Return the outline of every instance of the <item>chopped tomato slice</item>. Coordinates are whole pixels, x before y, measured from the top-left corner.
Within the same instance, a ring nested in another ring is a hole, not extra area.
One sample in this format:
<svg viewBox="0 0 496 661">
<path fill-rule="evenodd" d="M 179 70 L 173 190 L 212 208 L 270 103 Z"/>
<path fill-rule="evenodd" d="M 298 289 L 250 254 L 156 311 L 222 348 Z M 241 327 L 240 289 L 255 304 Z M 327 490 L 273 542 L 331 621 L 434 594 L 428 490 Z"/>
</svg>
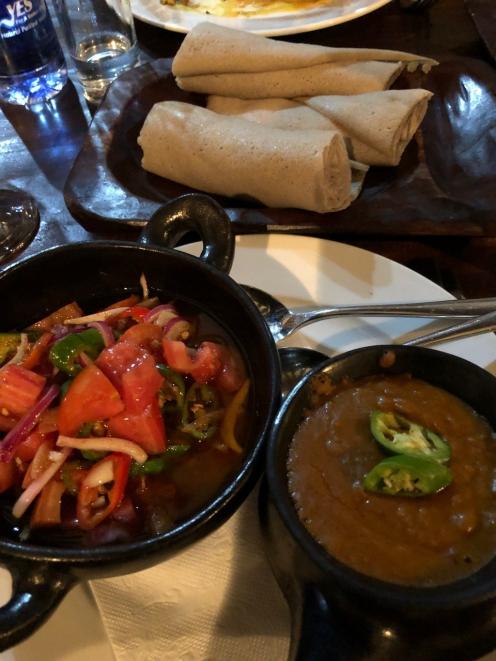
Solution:
<svg viewBox="0 0 496 661">
<path fill-rule="evenodd" d="M 165 338 L 162 341 L 164 356 L 167 363 L 171 368 L 180 373 L 190 374 L 197 383 L 207 383 L 213 379 L 218 375 L 222 368 L 221 350 L 222 348 L 219 344 L 207 341 L 202 343 L 196 351 L 190 349 L 181 341 L 169 340 Z"/>
<path fill-rule="evenodd" d="M 61 504 L 62 496 L 65 490 L 65 486 L 62 481 L 52 478 L 45 486 L 38 497 L 36 503 L 30 522 L 31 528 L 37 528 L 45 526 L 53 526 L 61 523 Z"/>
<path fill-rule="evenodd" d="M 39 447 L 44 441 L 49 440 L 46 435 L 37 430 L 29 434 L 26 439 L 19 444 L 15 452 L 15 456 L 25 462 L 30 462 L 34 457 Z"/>
<path fill-rule="evenodd" d="M 218 344 L 211 342 L 202 342 L 195 357 L 193 370 L 192 368 L 191 375 L 198 383 L 206 383 L 216 377 L 219 373 L 222 367 L 221 348 Z"/>
<path fill-rule="evenodd" d="M 54 336 L 50 331 L 46 331 L 35 342 L 29 352 L 20 363 L 21 366 L 27 369 L 32 369 L 38 366 L 47 352 L 47 350 L 51 343 Z"/>
<path fill-rule="evenodd" d="M 218 388 L 227 392 L 237 392 L 246 380 L 246 374 L 243 362 L 237 353 L 226 347 L 221 347 L 222 367 L 215 380 L 215 384 Z"/>
<path fill-rule="evenodd" d="M 133 414 L 126 410 L 119 414 L 113 417 L 109 421 L 109 428 L 111 435 L 133 441 L 139 445 L 149 454 L 157 454 L 165 451 L 166 445 L 166 431 L 164 421 L 157 400 L 153 400 L 145 409 L 138 413 Z"/>
<path fill-rule="evenodd" d="M 5 416 L 0 413 L 0 432 L 7 432 L 11 430 L 18 423 L 18 419 L 15 418 L 11 416 Z"/>
<path fill-rule="evenodd" d="M 95 527 L 105 519 L 121 504 L 128 478 L 131 459 L 128 455 L 117 453 L 111 453 L 93 465 L 81 483 L 78 494 L 77 505 L 77 515 L 79 526 L 85 530 L 89 530 Z M 110 477 L 105 483 L 100 483 L 99 476 L 104 474 Z"/>
<path fill-rule="evenodd" d="M 24 462 L 28 462 L 32 460 L 41 444 L 45 441 L 54 441 L 58 432 L 58 408 L 49 408 L 42 413 L 36 426 L 33 431 L 29 434 L 25 440 L 20 443 L 15 451 L 15 456 Z"/>
<path fill-rule="evenodd" d="M 77 303 L 72 302 L 56 310 L 46 317 L 31 325 L 28 330 L 38 330 L 49 331 L 54 326 L 58 324 L 62 324 L 65 320 L 82 316 L 83 312 Z"/>
<path fill-rule="evenodd" d="M 163 352 L 165 361 L 171 368 L 180 373 L 189 374 L 194 365 L 194 351 L 186 346 L 184 342 L 177 340 L 169 340 L 165 338 L 162 341 Z"/>
<path fill-rule="evenodd" d="M 123 333 L 119 341 L 120 342 L 127 341 L 150 350 L 160 347 L 160 343 L 162 338 L 162 328 L 156 324 L 148 323 L 139 323 L 131 326 Z"/>
<path fill-rule="evenodd" d="M 138 296 L 133 294 L 126 298 L 118 301 L 106 307 L 105 310 L 108 310 L 121 307 L 131 307 L 137 304 L 139 300 Z"/>
<path fill-rule="evenodd" d="M 157 369 L 154 358 L 147 350 L 128 341 L 119 341 L 114 345 L 102 351 L 96 362 L 103 371 L 121 393 L 127 412 L 133 415 L 142 412 L 145 407 L 149 405 L 156 396 L 163 382 L 163 378 Z"/>
<path fill-rule="evenodd" d="M 125 310 L 121 313 L 115 317 L 116 320 L 126 318 L 131 318 L 138 322 L 142 322 L 148 314 L 150 310 L 144 306 L 134 305 Z"/>
<path fill-rule="evenodd" d="M 122 388 L 122 376 L 132 365 L 143 360 L 149 353 L 144 349 L 131 342 L 124 341 L 120 341 L 113 345 L 103 350 L 95 361 L 96 364 L 102 371 L 119 390 Z"/>
<path fill-rule="evenodd" d="M 165 378 L 159 372 L 152 356 L 148 354 L 139 361 L 132 365 L 122 376 L 122 388 L 123 398 L 127 412 L 131 414 L 136 414 L 142 412 L 152 401 L 156 400 L 156 396 Z"/>
<path fill-rule="evenodd" d="M 69 436 L 76 436 L 82 425 L 87 422 L 92 422 L 109 418 L 121 412 L 125 407 L 119 393 L 112 383 L 96 365 L 92 364 L 81 371 L 75 378 L 68 390 L 59 408 L 58 421 L 58 428 L 61 434 Z"/>
<path fill-rule="evenodd" d="M 12 415 L 19 418 L 30 410 L 37 400 L 45 384 L 46 380 L 43 376 L 17 365 L 9 364 L 0 369 L 0 414 L 7 416 Z"/>
<path fill-rule="evenodd" d="M 46 409 L 40 416 L 38 423 L 37 429 L 40 433 L 45 434 L 52 432 L 58 431 L 58 407 L 51 407 L 53 408 Z"/>
</svg>

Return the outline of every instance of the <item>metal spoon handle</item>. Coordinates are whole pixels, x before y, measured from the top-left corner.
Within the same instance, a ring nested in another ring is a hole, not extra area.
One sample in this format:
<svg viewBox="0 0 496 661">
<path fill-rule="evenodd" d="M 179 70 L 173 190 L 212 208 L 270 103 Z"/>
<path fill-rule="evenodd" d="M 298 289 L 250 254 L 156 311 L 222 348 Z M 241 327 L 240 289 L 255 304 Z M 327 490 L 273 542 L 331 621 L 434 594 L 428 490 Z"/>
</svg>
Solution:
<svg viewBox="0 0 496 661">
<path fill-rule="evenodd" d="M 341 306 L 327 307 L 301 307 L 292 309 L 282 322 L 284 326 L 292 331 L 298 328 L 322 319 L 338 316 L 396 316 L 445 318 L 446 317 L 471 317 L 487 313 L 496 310 L 496 298 L 480 298 L 482 299 L 436 301 L 432 302 Z"/>
<path fill-rule="evenodd" d="M 450 326 L 412 339 L 402 343 L 404 345 L 410 346 L 431 344 L 442 341 L 458 339 L 496 330 L 496 311 L 484 314 Z"/>
</svg>

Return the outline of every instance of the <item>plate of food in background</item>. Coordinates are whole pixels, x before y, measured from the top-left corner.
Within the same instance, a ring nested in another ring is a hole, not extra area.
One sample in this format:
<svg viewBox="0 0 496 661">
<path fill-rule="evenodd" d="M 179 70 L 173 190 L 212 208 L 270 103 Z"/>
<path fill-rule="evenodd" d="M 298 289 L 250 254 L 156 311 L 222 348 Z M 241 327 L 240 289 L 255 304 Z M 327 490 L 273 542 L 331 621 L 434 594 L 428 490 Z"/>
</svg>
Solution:
<svg viewBox="0 0 496 661">
<path fill-rule="evenodd" d="M 296 34 L 333 26 L 352 20 L 376 10 L 389 3 L 392 0 L 132 0 L 131 4 L 133 13 L 136 18 L 155 26 L 181 33 L 187 33 L 197 24 L 207 20 L 223 26 L 269 36 Z"/>
</svg>

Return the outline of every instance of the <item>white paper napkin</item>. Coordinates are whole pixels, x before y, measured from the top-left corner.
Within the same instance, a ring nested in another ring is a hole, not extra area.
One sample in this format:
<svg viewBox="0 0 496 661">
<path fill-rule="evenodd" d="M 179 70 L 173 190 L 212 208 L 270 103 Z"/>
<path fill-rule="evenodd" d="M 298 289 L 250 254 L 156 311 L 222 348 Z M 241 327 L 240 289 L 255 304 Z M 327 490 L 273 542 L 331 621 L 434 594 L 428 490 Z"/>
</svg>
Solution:
<svg viewBox="0 0 496 661">
<path fill-rule="evenodd" d="M 90 582 L 117 661 L 283 661 L 287 658 L 289 643 L 289 611 L 264 556 L 257 512 L 257 494 L 253 493 L 237 512 L 221 528 L 169 560 L 147 570 L 126 576 Z"/>
</svg>

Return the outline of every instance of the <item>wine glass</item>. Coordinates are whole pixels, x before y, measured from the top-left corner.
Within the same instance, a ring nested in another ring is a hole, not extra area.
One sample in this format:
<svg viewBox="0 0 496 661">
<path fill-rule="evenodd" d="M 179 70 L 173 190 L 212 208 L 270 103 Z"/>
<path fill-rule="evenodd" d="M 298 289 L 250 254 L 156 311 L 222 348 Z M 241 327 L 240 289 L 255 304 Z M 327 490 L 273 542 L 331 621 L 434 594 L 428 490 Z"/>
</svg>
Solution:
<svg viewBox="0 0 496 661">
<path fill-rule="evenodd" d="M 38 207 L 32 198 L 25 192 L 15 189 L 0 189 L 0 264 L 9 259 L 28 245 L 35 235 L 38 229 L 40 220 Z"/>
</svg>

